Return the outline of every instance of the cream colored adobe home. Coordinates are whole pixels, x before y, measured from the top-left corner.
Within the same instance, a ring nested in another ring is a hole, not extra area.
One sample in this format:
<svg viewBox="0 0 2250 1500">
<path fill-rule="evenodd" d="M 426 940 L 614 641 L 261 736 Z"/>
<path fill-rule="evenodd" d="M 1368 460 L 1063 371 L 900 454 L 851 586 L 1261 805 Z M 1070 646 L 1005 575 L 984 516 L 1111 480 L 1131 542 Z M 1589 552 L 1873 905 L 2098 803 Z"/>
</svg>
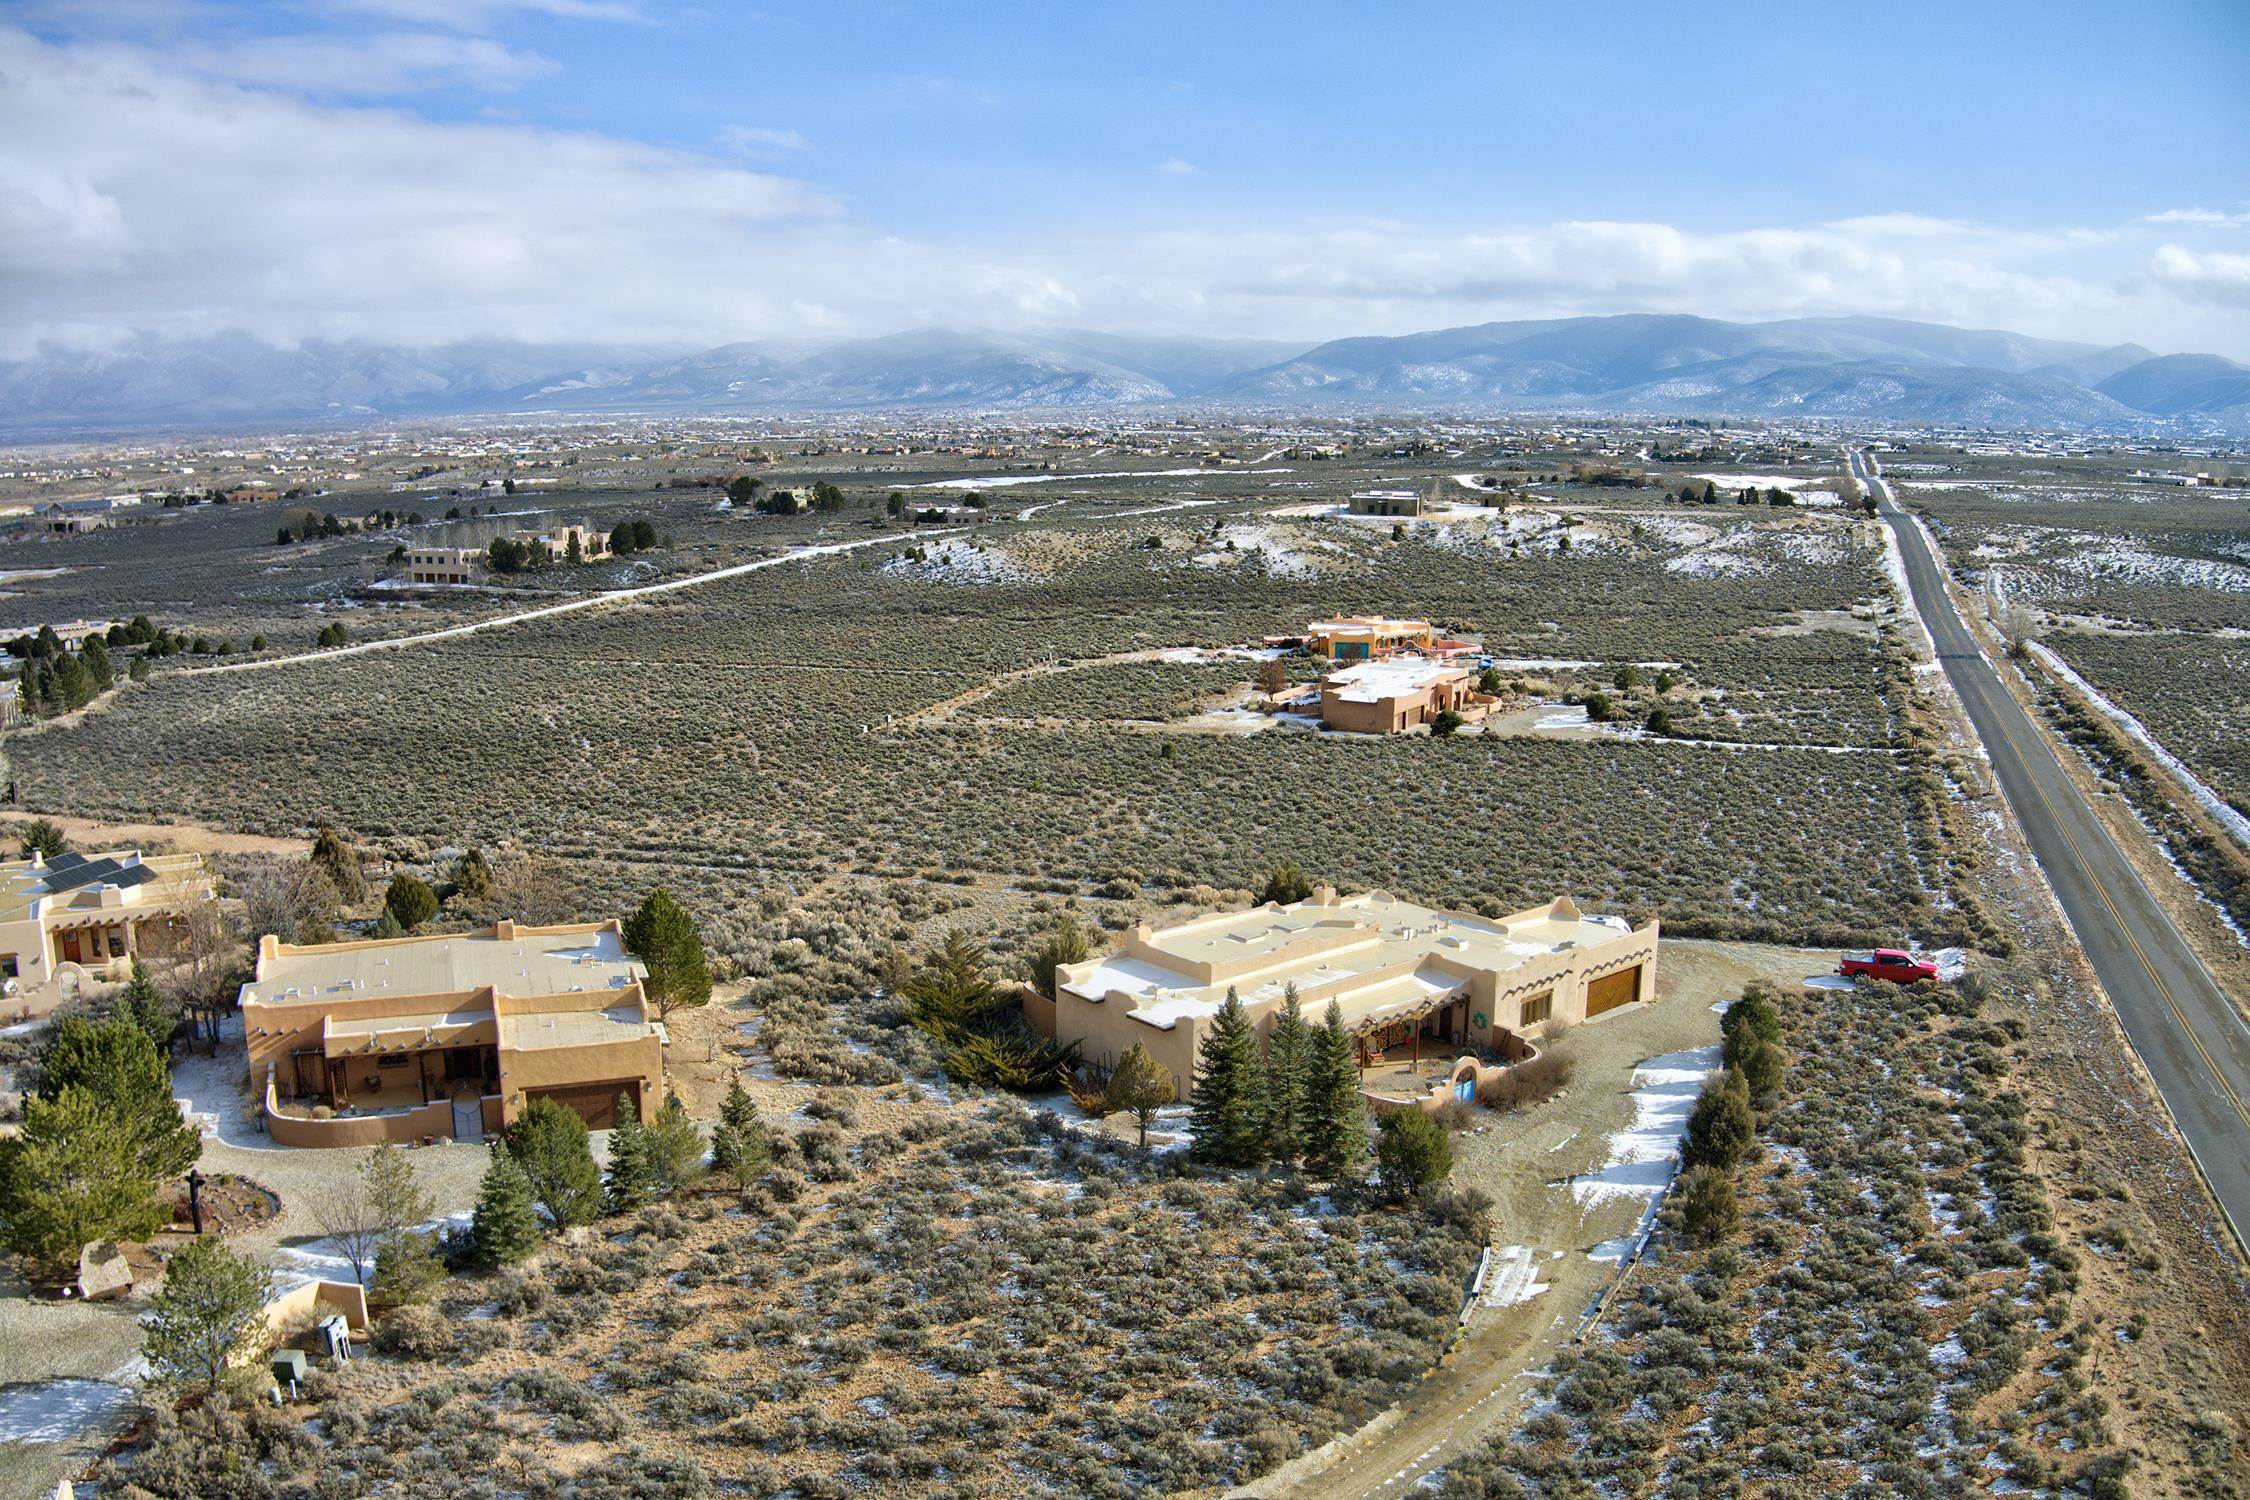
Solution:
<svg viewBox="0 0 2250 1500">
<path fill-rule="evenodd" d="M 246 1061 L 251 1089 L 263 1094 L 266 1129 L 279 1145 L 353 1146 L 434 1136 L 474 1139 L 513 1123 L 534 1098 L 553 1098 L 598 1128 L 615 1124 L 621 1094 L 647 1120 L 662 1100 L 665 1033 L 644 994 L 645 967 L 624 950 L 620 923 L 612 921 L 534 927 L 503 920 L 482 931 L 312 945 L 286 945 L 270 934 L 260 941 L 254 978 L 241 989 Z"/>
<path fill-rule="evenodd" d="M 546 532 L 518 531 L 513 538 L 525 547 L 542 548 L 549 563 L 560 564 L 567 562 L 571 540 L 578 540 L 581 561 L 590 562 L 609 556 L 609 533 L 582 524 L 572 524 L 557 527 Z"/>
<path fill-rule="evenodd" d="M 429 546 L 408 549 L 406 560 L 408 581 L 418 584 L 436 584 L 457 585 L 474 582 L 485 566 L 487 555 L 484 549 L 474 548 Z"/>
<path fill-rule="evenodd" d="M 1338 661 L 1359 661 L 1377 659 L 1401 651 L 1430 651 L 1436 640 L 1436 631 L 1429 621 L 1368 616 L 1354 616 L 1317 621 L 1308 626 L 1305 635 L 1307 649 L 1316 656 Z"/>
<path fill-rule="evenodd" d="M 47 861 L 38 857 L 0 862 L 0 991 L 27 994 L 74 972 L 95 980 L 114 981 L 129 977 L 131 959 L 191 911 L 211 901 L 214 890 L 198 855 L 143 856 L 135 849 L 91 855 L 69 852 Z"/>
<path fill-rule="evenodd" d="M 1345 898 L 1324 885 L 1305 901 L 1214 915 L 1159 929 L 1138 923 L 1117 953 L 1058 969 L 1052 1010 L 1026 999 L 1031 1021 L 1063 1043 L 1076 1042 L 1087 1061 L 1107 1069 L 1137 1041 L 1190 1093 L 1200 1043 L 1231 987 L 1264 1037 L 1293 983 L 1307 1019 L 1318 1024 L 1333 999 L 1367 1060 L 1386 1049 L 1479 1049 L 1515 1057 L 1557 1030 L 1653 1000 L 1659 929 L 1655 920 L 1635 929 L 1622 918 L 1585 914 L 1567 897 L 1497 919 L 1424 906 L 1378 891 Z"/>
</svg>

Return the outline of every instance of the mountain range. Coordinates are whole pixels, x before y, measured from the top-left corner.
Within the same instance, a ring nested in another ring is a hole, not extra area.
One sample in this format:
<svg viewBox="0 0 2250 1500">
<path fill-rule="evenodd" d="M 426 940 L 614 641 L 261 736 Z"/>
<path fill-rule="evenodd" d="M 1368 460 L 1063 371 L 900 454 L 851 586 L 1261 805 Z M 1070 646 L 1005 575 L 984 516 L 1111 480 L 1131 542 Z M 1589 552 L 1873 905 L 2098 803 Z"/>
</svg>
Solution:
<svg viewBox="0 0 2250 1500">
<path fill-rule="evenodd" d="M 648 347 L 466 343 L 427 349 L 315 340 L 283 349 L 240 334 L 87 353 L 50 349 L 0 366 L 0 432 L 19 439 L 125 431 L 488 415 L 765 413 L 906 410 L 1018 412 L 1190 406 L 1305 415 L 1357 411 L 1526 412 L 1793 417 L 2003 428 L 2172 429 L 2250 434 L 2250 368 L 2211 354 L 2156 355 L 2136 345 L 2098 346 L 1864 316 L 1741 324 L 1691 316 L 1636 314 L 1478 325 L 1403 336 L 1345 338 L 1311 346 L 1255 340 L 1148 337 L 1066 330 L 1032 334 L 934 329 L 870 338 L 733 343 L 698 351 Z"/>
</svg>

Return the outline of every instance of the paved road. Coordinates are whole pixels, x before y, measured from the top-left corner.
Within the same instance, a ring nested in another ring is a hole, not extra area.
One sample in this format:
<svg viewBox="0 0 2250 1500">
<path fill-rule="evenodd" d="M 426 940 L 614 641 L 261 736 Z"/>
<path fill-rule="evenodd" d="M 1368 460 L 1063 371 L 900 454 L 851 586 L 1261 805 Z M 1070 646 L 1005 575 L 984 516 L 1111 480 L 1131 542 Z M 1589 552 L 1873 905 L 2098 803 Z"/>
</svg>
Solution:
<svg viewBox="0 0 2250 1500">
<path fill-rule="evenodd" d="M 1871 459 L 1854 452 L 1853 468 L 1880 500 L 1880 512 L 1898 538 L 1915 602 L 1944 668 L 1990 756 L 1997 779 L 2117 1014 L 2240 1238 L 2250 1226 L 2250 1024 L 2212 980 L 2058 761 L 2050 742 L 2009 692 L 1960 619 L 1923 530 L 1899 507 Z"/>
</svg>

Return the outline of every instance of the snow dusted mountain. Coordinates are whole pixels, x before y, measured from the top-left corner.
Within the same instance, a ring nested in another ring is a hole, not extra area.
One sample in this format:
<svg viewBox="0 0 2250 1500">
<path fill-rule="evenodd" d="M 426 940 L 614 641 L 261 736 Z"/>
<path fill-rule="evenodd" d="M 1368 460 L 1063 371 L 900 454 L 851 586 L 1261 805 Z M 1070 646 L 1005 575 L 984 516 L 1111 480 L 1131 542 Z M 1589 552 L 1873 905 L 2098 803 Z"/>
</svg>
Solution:
<svg viewBox="0 0 2250 1500">
<path fill-rule="evenodd" d="M 22 438 L 119 430 L 499 414 L 1054 410 L 1193 405 L 1274 411 L 1407 410 L 1588 412 L 1818 417 L 2008 427 L 2129 427 L 2154 423 L 2250 431 L 2250 369 L 2213 356 L 2153 356 L 2135 345 L 2101 347 L 1882 318 L 1799 319 L 1748 325 L 1676 314 L 1492 323 L 1402 336 L 1346 338 L 1311 347 L 1250 340 L 1144 337 L 1070 330 L 1030 333 L 930 329 L 873 338 L 733 343 L 695 352 L 654 348 L 470 343 L 423 350 L 318 340 L 283 349 L 239 335 L 91 353 L 51 350 L 0 366 L 0 431 Z"/>
</svg>

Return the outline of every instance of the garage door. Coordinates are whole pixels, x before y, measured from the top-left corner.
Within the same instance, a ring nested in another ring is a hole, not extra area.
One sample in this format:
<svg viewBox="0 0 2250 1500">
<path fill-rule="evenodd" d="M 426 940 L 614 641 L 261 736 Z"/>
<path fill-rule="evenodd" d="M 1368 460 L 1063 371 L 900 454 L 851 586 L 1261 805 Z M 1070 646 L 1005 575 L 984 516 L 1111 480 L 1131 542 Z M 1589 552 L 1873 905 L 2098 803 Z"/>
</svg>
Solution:
<svg viewBox="0 0 2250 1500">
<path fill-rule="evenodd" d="M 624 1080 L 613 1082 L 527 1090 L 527 1100 L 543 1098 L 550 1099 L 578 1114 L 592 1130 L 612 1128 L 618 1123 L 618 1101 L 621 1094 L 628 1097 L 636 1111 L 640 1103 L 640 1084 L 638 1080 Z"/>
<path fill-rule="evenodd" d="M 1589 983 L 1587 991 L 1587 1016 L 1591 1018 L 1635 1001 L 1638 997 L 1641 967 L 1637 965 L 1625 970 L 1598 978 Z"/>
</svg>

